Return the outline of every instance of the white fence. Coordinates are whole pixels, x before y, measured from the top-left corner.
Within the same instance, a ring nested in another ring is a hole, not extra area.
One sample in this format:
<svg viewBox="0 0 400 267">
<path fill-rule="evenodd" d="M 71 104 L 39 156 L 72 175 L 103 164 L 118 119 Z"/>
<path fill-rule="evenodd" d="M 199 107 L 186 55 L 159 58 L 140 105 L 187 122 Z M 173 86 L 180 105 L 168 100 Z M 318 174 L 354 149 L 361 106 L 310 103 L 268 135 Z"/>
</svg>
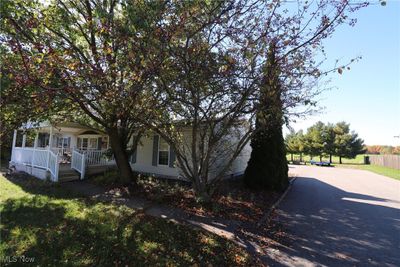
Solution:
<svg viewBox="0 0 400 267">
<path fill-rule="evenodd" d="M 50 178 L 54 181 L 58 181 L 59 160 L 58 156 L 53 152 L 49 150 L 39 149 L 32 148 L 14 147 L 12 152 L 12 156 L 11 161 L 20 164 L 28 165 L 28 166 L 40 168 L 50 171 L 52 177 Z"/>
<path fill-rule="evenodd" d="M 76 150 L 75 149 L 72 153 L 71 163 L 71 167 L 80 173 L 80 178 L 83 179 L 85 174 L 86 165 L 85 158 L 85 154 L 80 152 Z"/>
</svg>

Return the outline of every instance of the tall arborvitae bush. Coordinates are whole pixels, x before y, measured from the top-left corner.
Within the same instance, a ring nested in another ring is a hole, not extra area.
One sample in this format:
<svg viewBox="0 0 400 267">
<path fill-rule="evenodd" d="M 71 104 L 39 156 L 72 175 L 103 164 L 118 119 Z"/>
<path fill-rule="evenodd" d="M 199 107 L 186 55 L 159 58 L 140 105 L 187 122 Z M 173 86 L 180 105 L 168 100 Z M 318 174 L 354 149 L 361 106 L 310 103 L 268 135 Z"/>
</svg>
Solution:
<svg viewBox="0 0 400 267">
<path fill-rule="evenodd" d="M 264 189 L 280 191 L 286 188 L 288 184 L 288 167 L 286 157 L 286 152 L 284 140 L 282 132 L 283 118 L 283 110 L 281 97 L 282 93 L 282 85 L 279 76 L 279 66 L 276 59 L 276 51 L 275 46 L 273 43 L 270 47 L 267 60 L 264 71 L 264 76 L 260 85 L 259 100 L 256 119 L 255 133 L 251 141 L 252 152 L 245 173 L 244 180 L 246 185 L 251 188 L 258 189 Z"/>
</svg>

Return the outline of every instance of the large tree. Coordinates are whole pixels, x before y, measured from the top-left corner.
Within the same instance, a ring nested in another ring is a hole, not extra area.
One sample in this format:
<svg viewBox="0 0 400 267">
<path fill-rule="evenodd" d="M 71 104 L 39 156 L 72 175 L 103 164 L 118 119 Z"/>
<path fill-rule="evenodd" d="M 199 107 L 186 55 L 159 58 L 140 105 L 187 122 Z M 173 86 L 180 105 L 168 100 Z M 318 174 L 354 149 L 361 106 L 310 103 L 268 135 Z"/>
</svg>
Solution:
<svg viewBox="0 0 400 267">
<path fill-rule="evenodd" d="M 251 136 L 255 123 L 254 101 L 258 96 L 256 88 L 262 78 L 267 57 L 268 48 L 273 40 L 280 53 L 278 61 L 281 67 L 281 78 L 283 89 L 281 96 L 283 114 L 286 120 L 304 112 L 297 110 L 299 106 L 312 106 L 314 97 L 319 91 L 316 86 L 323 72 L 320 63 L 314 60 L 316 52 L 323 52 L 322 41 L 330 36 L 338 25 L 348 22 L 354 24 L 348 14 L 363 5 L 336 0 L 322 0 L 315 3 L 278 1 L 248 0 L 224 1 L 169 1 L 87 0 L 83 1 L 73 0 L 43 1 L 1 0 L 3 23 L 1 41 L 22 59 L 19 68 L 8 66 L 20 88 L 33 84 L 49 95 L 59 95 L 78 104 L 80 109 L 110 135 L 112 146 L 123 182 L 128 182 L 132 174 L 125 151 L 129 139 L 143 124 L 157 132 L 176 149 L 177 160 L 184 175 L 193 180 L 198 190 L 210 196 L 211 188 L 220 180 Z M 176 130 L 176 120 L 183 122 L 190 128 L 192 137 L 184 151 L 181 144 L 182 130 Z M 233 134 L 238 138 L 237 145 L 230 150 L 222 149 L 226 144 L 225 140 Z M 224 166 L 212 164 L 215 157 L 224 151 L 227 156 Z M 209 179 L 209 169 L 216 169 L 215 179 Z M 59 82 L 56 86 L 50 86 L 48 80 L 52 77 Z M 248 120 L 248 125 L 238 125 L 243 120 Z"/>
<path fill-rule="evenodd" d="M 252 188 L 261 188 L 275 190 L 282 190 L 288 185 L 288 168 L 286 158 L 286 151 L 282 131 L 283 120 L 282 93 L 282 83 L 280 80 L 280 68 L 277 62 L 277 53 L 275 44 L 272 43 L 269 50 L 267 62 L 265 66 L 264 76 L 259 87 L 259 100 L 256 107 L 256 118 L 255 131 L 251 141 L 252 152 L 245 172 L 244 179 L 246 185 Z"/>
<path fill-rule="evenodd" d="M 332 156 L 335 155 L 335 148 L 336 150 L 335 142 L 336 134 L 334 129 L 334 125 L 331 123 L 327 123 L 323 128 L 321 133 L 323 141 L 323 154 L 329 156 L 329 163 L 332 163 Z"/>
<path fill-rule="evenodd" d="M 120 182 L 129 183 L 133 177 L 127 154 L 127 144 L 135 132 L 136 142 L 142 128 L 137 117 L 145 118 L 151 108 L 146 100 L 148 93 L 147 89 L 156 70 L 160 56 L 158 48 L 166 37 L 158 35 L 158 25 L 162 23 L 162 15 L 163 3 L 135 1 L 133 5 L 130 1 L 80 1 L 76 0 L 54 1 L 41 1 L 1 0 L 2 30 L 0 40 L 2 45 L 19 57 L 18 64 L 5 66 L 12 77 L 12 81 L 16 90 L 28 90 L 33 87 L 46 97 L 59 97 L 65 100 L 64 105 L 69 101 L 75 104 L 97 125 L 107 132 L 110 138 L 110 142 L 120 173 Z M 37 105 L 42 105 L 39 100 Z"/>
<path fill-rule="evenodd" d="M 339 157 L 339 163 L 342 164 L 342 158 L 355 158 L 359 154 L 365 153 L 364 142 L 362 139 L 358 137 L 358 134 L 353 131 L 350 131 L 350 125 L 345 122 L 340 122 L 335 125 L 334 129 L 335 133 L 335 155 Z"/>
<path fill-rule="evenodd" d="M 290 132 L 285 137 L 285 144 L 287 153 L 289 153 L 291 157 L 291 162 L 295 161 L 293 155 L 298 153 L 298 150 L 296 137 L 296 133 L 292 128 Z"/>
<path fill-rule="evenodd" d="M 304 135 L 302 129 L 297 132 L 293 130 L 291 130 L 289 134 L 287 134 L 285 138 L 285 142 L 287 153 L 291 153 L 291 161 L 293 161 L 293 154 L 299 154 L 300 158 L 299 157 L 300 163 L 302 160 L 302 156 L 304 152 L 305 146 L 305 141 Z"/>
<path fill-rule="evenodd" d="M 228 1 L 182 1 L 176 3 L 176 16 L 170 18 L 165 22 L 177 29 L 172 35 L 165 52 L 169 59 L 163 62 L 162 69 L 156 77 L 153 102 L 157 115 L 149 126 L 171 145 L 176 155 L 177 166 L 180 170 L 182 175 L 191 181 L 197 195 L 201 201 L 209 201 L 217 185 L 230 169 L 232 164 L 248 141 L 252 131 L 251 122 L 253 114 L 251 97 L 255 89 L 254 80 L 257 70 L 254 66 L 252 57 L 243 57 L 243 51 L 238 48 L 245 48 L 247 44 L 239 44 L 239 38 L 246 38 L 238 33 L 243 33 L 244 25 L 235 22 L 245 8 L 241 3 L 235 3 Z M 164 31 L 163 27 L 159 30 Z"/>
<path fill-rule="evenodd" d="M 307 129 L 307 132 L 305 136 L 306 143 L 305 152 L 312 157 L 319 156 L 320 161 L 322 161 L 322 157 L 324 153 L 325 140 L 324 139 L 323 132 L 325 128 L 325 124 L 323 122 L 319 121 Z"/>
</svg>

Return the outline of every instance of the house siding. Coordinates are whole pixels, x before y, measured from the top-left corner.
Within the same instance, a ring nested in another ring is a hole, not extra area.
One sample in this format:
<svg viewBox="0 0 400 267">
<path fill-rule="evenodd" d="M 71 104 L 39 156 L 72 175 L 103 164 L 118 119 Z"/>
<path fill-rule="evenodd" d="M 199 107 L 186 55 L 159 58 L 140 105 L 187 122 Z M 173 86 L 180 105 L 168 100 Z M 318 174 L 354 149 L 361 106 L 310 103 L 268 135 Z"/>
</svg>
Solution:
<svg viewBox="0 0 400 267">
<path fill-rule="evenodd" d="M 151 135 L 141 138 L 139 143 L 137 147 L 136 163 L 131 163 L 132 168 L 134 171 L 157 175 L 162 176 L 174 178 L 178 178 L 179 174 L 179 170 L 180 169 L 162 165 L 153 166 L 153 135 L 149 134 Z"/>
</svg>

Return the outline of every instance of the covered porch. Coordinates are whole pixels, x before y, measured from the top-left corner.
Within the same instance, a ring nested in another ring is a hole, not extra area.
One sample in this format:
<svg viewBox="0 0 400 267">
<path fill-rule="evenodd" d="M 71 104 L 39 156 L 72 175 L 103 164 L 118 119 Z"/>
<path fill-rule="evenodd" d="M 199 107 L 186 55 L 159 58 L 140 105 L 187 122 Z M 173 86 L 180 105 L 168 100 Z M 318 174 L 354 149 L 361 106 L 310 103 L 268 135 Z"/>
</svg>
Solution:
<svg viewBox="0 0 400 267">
<path fill-rule="evenodd" d="M 42 179 L 49 179 L 55 182 L 62 180 L 83 179 L 88 169 L 95 166 L 97 167 L 115 165 L 113 157 L 109 151 L 109 144 L 107 135 L 103 133 L 81 125 L 73 123 L 66 123 L 57 125 L 43 124 L 14 131 L 10 167 L 14 167 L 19 171 L 24 171 Z"/>
</svg>

